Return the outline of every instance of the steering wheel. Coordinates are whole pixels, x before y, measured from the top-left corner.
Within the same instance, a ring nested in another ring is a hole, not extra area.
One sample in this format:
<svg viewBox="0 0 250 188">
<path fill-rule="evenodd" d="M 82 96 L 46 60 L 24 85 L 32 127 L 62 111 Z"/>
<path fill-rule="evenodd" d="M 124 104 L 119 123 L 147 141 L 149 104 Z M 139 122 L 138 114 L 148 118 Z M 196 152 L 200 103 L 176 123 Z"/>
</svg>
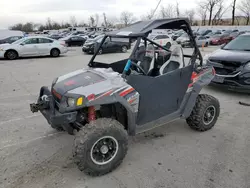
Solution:
<svg viewBox="0 0 250 188">
<path fill-rule="evenodd" d="M 145 71 L 143 70 L 141 66 L 136 63 L 132 61 L 131 60 L 131 64 L 133 65 L 138 69 L 136 69 L 138 73 L 142 73 L 143 75 L 147 75 Z M 139 69 L 140 72 L 138 72 Z M 130 69 L 131 69 L 131 68 L 130 67 Z"/>
</svg>

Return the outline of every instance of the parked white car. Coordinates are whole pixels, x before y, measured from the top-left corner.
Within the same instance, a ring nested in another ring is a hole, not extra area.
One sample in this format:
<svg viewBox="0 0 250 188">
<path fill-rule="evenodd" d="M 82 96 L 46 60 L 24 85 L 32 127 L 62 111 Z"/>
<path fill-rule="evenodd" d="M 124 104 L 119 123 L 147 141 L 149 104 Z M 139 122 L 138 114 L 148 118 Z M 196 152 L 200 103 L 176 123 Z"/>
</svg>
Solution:
<svg viewBox="0 0 250 188">
<path fill-rule="evenodd" d="M 161 45 L 164 46 L 168 47 L 168 48 L 172 45 L 173 41 L 171 37 L 166 34 L 160 34 L 156 35 L 151 34 L 148 38 L 156 43 Z"/>
<path fill-rule="evenodd" d="M 66 53 L 68 50 L 66 46 L 64 41 L 59 41 L 51 39 L 46 37 L 38 36 L 32 36 L 30 37 L 26 37 L 16 41 L 14 43 L 10 44 L 4 44 L 0 45 L 0 58 L 6 58 L 10 60 L 13 60 L 18 58 L 19 57 L 41 56 L 45 56 L 49 55 L 53 57 L 57 57 L 61 54 Z"/>
</svg>

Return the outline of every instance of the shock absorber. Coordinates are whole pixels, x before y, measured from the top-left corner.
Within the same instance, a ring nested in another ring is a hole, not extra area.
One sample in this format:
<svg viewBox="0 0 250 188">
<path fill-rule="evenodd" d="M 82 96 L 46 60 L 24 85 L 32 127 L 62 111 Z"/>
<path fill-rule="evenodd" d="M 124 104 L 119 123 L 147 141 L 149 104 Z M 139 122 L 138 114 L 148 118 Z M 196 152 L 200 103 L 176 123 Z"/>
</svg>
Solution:
<svg viewBox="0 0 250 188">
<path fill-rule="evenodd" d="M 90 122 L 96 120 L 96 114 L 95 107 L 94 106 L 90 106 L 88 109 L 88 122 Z"/>
</svg>

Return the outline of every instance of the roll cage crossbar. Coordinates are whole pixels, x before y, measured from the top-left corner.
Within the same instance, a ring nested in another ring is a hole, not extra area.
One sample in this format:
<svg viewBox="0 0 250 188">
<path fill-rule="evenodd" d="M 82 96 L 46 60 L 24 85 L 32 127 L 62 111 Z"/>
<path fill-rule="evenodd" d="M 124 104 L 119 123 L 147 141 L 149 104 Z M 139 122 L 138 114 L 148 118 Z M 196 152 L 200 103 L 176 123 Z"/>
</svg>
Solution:
<svg viewBox="0 0 250 188">
<path fill-rule="evenodd" d="M 105 41 L 108 37 L 115 38 L 124 38 L 135 39 L 137 40 L 132 52 L 130 56 L 129 57 L 130 60 L 133 60 L 135 56 L 134 56 L 137 49 L 140 45 L 141 44 L 141 40 L 144 40 L 144 44 L 147 44 L 147 42 L 151 43 L 161 49 L 163 49 L 171 53 L 171 51 L 167 48 L 153 41 L 148 38 L 147 37 L 150 32 L 146 32 L 148 33 L 141 33 L 126 35 L 112 34 L 105 34 L 100 44 L 101 45 L 98 45 L 94 53 L 94 54 L 90 60 L 88 65 L 89 67 L 93 67 L 95 62 L 94 61 L 94 60 Z M 190 63 L 193 65 L 195 65 L 196 58 L 200 60 L 200 66 L 204 65 L 202 64 L 202 60 L 203 62 L 202 56 L 198 47 L 196 43 L 195 39 L 193 35 L 192 30 L 188 23 L 183 25 L 176 29 L 183 29 L 188 34 L 190 38 L 190 42 L 193 47 L 194 47 L 194 51 L 192 55 L 184 55 L 184 57 L 190 58 Z M 167 28 L 160 28 L 163 29 L 169 29 Z"/>
</svg>

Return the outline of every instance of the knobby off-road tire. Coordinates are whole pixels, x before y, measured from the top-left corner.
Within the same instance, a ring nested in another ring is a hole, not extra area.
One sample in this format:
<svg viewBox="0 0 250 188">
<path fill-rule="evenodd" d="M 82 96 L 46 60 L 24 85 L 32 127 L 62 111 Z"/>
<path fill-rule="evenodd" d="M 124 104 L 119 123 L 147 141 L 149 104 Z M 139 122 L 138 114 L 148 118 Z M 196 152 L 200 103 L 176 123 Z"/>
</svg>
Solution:
<svg viewBox="0 0 250 188">
<path fill-rule="evenodd" d="M 218 100 L 212 96 L 205 94 L 201 94 L 197 97 L 196 102 L 196 103 L 191 114 L 186 120 L 187 124 L 193 129 L 197 131 L 203 132 L 209 130 L 214 127 L 214 126 L 217 121 L 218 117 L 220 113 L 220 105 Z"/>
<path fill-rule="evenodd" d="M 84 126 L 76 135 L 74 145 L 73 154 L 75 162 L 80 170 L 91 176 L 100 176 L 108 173 L 112 171 L 118 167 L 122 162 L 127 153 L 128 147 L 128 136 L 127 132 L 122 125 L 117 121 L 112 119 L 106 118 L 101 118 Z M 97 160 L 96 156 L 101 157 L 101 160 Z M 107 147 L 105 150 L 105 146 L 108 146 L 108 152 L 107 151 Z M 103 153 L 107 152 L 106 154 Z"/>
</svg>

